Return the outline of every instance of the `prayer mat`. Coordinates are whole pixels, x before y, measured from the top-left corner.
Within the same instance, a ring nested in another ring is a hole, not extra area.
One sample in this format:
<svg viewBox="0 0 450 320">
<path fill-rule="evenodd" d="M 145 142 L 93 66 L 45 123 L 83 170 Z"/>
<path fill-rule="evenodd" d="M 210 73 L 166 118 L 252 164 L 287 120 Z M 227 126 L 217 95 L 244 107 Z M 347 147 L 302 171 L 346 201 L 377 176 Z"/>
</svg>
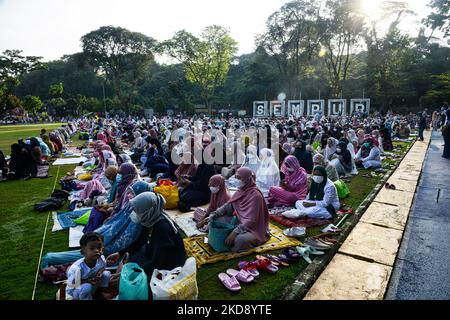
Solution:
<svg viewBox="0 0 450 320">
<path fill-rule="evenodd" d="M 80 240 L 83 235 L 83 232 L 84 226 L 77 226 L 73 228 L 70 228 L 69 231 L 69 248 L 79 248 L 80 246 Z"/>
<path fill-rule="evenodd" d="M 285 217 L 280 214 L 270 214 L 270 219 L 280 224 L 289 228 L 296 227 L 306 227 L 304 228 L 323 226 L 329 224 L 334 222 L 332 220 L 328 220 L 309 218 L 308 217 L 295 220 L 293 219 L 289 219 Z"/>
<path fill-rule="evenodd" d="M 225 253 L 218 253 L 211 248 L 208 244 L 204 242 L 205 236 L 197 236 L 184 239 L 186 251 L 188 257 L 195 257 L 198 267 L 205 264 L 209 264 L 245 256 L 255 253 L 259 253 L 276 250 L 288 247 L 297 246 L 301 245 L 301 242 L 293 238 L 286 237 L 283 233 L 281 229 L 271 224 L 269 224 L 271 236 L 268 242 L 262 245 L 241 253 L 235 253 L 231 252 Z"/>
<path fill-rule="evenodd" d="M 61 212 L 59 213 L 53 212 L 52 216 L 53 216 L 54 225 L 52 229 L 52 232 L 60 231 L 61 230 L 68 229 L 72 227 L 76 227 L 77 225 L 74 221 L 93 208 L 82 208 L 84 209 L 74 211 L 66 212 Z"/>
<path fill-rule="evenodd" d="M 197 229 L 196 224 L 192 217 L 177 217 L 176 219 L 175 217 L 175 222 L 186 235 L 188 237 L 190 237 L 200 235 L 204 235 L 206 234 L 202 232 Z"/>
<path fill-rule="evenodd" d="M 75 158 L 63 158 L 65 159 L 60 158 L 53 162 L 53 165 L 62 165 L 73 164 L 77 164 L 81 162 L 84 162 L 88 159 L 84 157 L 77 157 Z"/>
<path fill-rule="evenodd" d="M 49 169 L 49 165 L 38 165 L 37 168 L 37 173 L 36 177 L 39 178 L 46 178 L 48 177 Z"/>
</svg>

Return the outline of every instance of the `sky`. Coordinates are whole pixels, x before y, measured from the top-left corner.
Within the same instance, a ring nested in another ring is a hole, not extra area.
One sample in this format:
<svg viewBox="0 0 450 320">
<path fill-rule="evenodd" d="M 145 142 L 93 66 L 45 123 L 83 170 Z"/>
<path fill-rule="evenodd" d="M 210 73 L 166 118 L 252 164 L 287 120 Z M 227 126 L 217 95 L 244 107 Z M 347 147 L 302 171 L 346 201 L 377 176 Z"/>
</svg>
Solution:
<svg viewBox="0 0 450 320">
<path fill-rule="evenodd" d="M 160 41 L 168 40 L 178 31 L 184 29 L 196 35 L 206 26 L 214 24 L 222 25 L 230 30 L 232 36 L 239 44 L 239 54 L 252 53 L 255 48 L 255 35 L 264 32 L 266 22 L 268 17 L 282 6 L 288 0 L 0 0 L 0 53 L 7 49 L 23 50 L 23 54 L 44 57 L 43 61 L 56 60 L 67 54 L 72 54 L 81 51 L 80 38 L 85 34 L 106 25 L 120 26 L 130 30 L 143 33 Z M 418 21 L 430 11 L 426 6 L 428 0 L 409 0 L 411 8 L 420 13 L 417 17 L 411 18 L 404 22 L 403 29 L 412 32 L 417 31 Z M 371 14 L 382 0 L 360 0 L 366 3 L 367 13 Z"/>
</svg>

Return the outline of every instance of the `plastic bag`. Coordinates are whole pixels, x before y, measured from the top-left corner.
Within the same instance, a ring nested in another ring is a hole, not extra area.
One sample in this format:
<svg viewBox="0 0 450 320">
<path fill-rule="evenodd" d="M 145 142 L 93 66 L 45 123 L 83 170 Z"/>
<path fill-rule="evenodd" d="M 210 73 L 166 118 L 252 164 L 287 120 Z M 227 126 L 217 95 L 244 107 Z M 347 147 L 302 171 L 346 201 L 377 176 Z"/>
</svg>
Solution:
<svg viewBox="0 0 450 320">
<path fill-rule="evenodd" d="M 194 258 L 190 257 L 186 261 L 184 266 L 176 268 L 171 271 L 162 271 L 155 269 L 150 282 L 150 287 L 152 292 L 153 300 L 196 300 L 198 297 L 198 290 L 196 276 L 196 262 Z"/>
<path fill-rule="evenodd" d="M 338 180 L 334 182 L 334 183 L 336 187 L 339 198 L 342 199 L 346 198 L 350 193 L 350 192 L 347 185 L 342 180 Z"/>
<path fill-rule="evenodd" d="M 157 187 L 154 188 L 154 193 L 158 193 L 164 197 L 165 201 L 166 201 L 165 208 L 169 210 L 178 208 L 179 200 L 179 193 L 178 189 L 171 181 L 167 180 L 162 180 Z"/>
<path fill-rule="evenodd" d="M 148 292 L 147 277 L 143 269 L 139 267 L 136 263 L 126 263 L 121 272 L 119 287 L 119 300 L 148 300 Z"/>
</svg>

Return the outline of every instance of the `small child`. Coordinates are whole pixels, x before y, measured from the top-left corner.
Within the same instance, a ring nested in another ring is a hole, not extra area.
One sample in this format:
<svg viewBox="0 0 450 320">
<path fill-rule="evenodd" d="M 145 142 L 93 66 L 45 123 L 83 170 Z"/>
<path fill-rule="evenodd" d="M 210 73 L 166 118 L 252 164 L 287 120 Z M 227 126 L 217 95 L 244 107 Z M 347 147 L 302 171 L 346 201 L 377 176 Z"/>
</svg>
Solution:
<svg viewBox="0 0 450 320">
<path fill-rule="evenodd" d="M 93 300 L 93 296 L 98 288 L 108 288 L 111 277 L 111 273 L 105 270 L 107 266 L 106 258 L 103 255 L 103 237 L 95 232 L 91 232 L 84 234 L 80 240 L 81 253 L 85 258 L 80 259 L 71 265 L 67 272 L 67 293 L 72 296 L 74 300 Z"/>
</svg>

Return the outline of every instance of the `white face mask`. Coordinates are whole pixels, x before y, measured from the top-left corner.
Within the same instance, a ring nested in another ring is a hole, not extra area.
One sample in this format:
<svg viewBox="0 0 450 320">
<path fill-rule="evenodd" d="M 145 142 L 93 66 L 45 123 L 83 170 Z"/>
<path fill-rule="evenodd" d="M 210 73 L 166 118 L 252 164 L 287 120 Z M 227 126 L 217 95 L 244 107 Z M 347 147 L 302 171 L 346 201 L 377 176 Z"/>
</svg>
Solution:
<svg viewBox="0 0 450 320">
<path fill-rule="evenodd" d="M 341 154 L 342 150 L 341 148 L 337 148 L 336 150 L 339 154 L 340 152 Z"/>
<path fill-rule="evenodd" d="M 138 222 L 139 224 L 139 220 L 137 215 L 136 212 L 132 211 L 131 215 L 130 213 L 130 218 L 132 222 L 137 224 Z"/>
<path fill-rule="evenodd" d="M 288 172 L 293 173 L 294 171 L 294 169 L 292 168 L 287 168 Z"/>
<path fill-rule="evenodd" d="M 315 183 L 320 184 L 323 182 L 324 178 L 323 176 L 313 176 L 312 178 Z"/>
<path fill-rule="evenodd" d="M 218 193 L 219 191 L 219 187 L 210 187 L 211 192 L 214 194 Z"/>
<path fill-rule="evenodd" d="M 239 188 L 243 186 L 243 181 L 238 179 L 237 182 L 238 189 Z"/>
</svg>

